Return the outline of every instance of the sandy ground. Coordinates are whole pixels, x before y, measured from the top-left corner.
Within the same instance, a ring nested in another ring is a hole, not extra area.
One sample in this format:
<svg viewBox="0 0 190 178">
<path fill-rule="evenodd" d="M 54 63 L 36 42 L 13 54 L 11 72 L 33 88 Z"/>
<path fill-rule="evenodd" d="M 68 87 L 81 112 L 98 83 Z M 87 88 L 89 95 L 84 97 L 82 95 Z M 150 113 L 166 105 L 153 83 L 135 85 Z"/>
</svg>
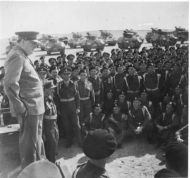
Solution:
<svg viewBox="0 0 190 178">
<path fill-rule="evenodd" d="M 106 168 L 111 178 L 140 178 L 153 177 L 156 172 L 160 169 L 164 167 L 163 165 L 159 165 L 161 161 L 161 156 L 162 152 L 153 145 L 148 144 L 144 139 L 138 139 L 136 140 L 126 141 L 122 148 L 116 150 L 114 154 L 109 158 Z M 0 139 L 0 178 L 7 178 L 11 173 L 13 171 L 18 167 L 20 163 L 19 159 L 18 146 L 18 134 L 10 134 L 12 135 L 1 136 Z M 64 140 L 60 140 L 58 149 L 58 153 L 57 158 L 61 165 L 66 165 L 71 174 L 76 167 L 76 166 L 84 162 L 88 159 L 83 153 L 81 149 L 75 145 L 70 148 L 64 148 Z"/>
</svg>

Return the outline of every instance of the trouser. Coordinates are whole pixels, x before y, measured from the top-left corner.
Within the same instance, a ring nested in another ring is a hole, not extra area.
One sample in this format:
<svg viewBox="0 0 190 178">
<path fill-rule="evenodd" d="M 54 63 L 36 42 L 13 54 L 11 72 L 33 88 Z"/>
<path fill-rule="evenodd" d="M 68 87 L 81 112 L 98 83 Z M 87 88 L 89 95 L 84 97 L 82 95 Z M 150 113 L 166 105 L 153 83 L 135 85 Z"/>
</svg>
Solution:
<svg viewBox="0 0 190 178">
<path fill-rule="evenodd" d="M 56 119 L 54 120 L 48 119 L 44 119 L 44 128 L 43 126 L 44 136 L 45 137 L 44 140 L 45 150 L 47 159 L 52 162 L 55 163 L 55 159 L 57 147 L 58 146 L 59 134 L 57 125 L 57 121 Z"/>
<path fill-rule="evenodd" d="M 85 120 L 89 119 L 90 115 L 90 114 L 92 111 L 91 102 L 89 98 L 88 100 L 87 100 L 82 101 L 81 99 L 80 104 L 80 110 L 79 117 L 80 125 L 82 125 L 85 121 Z"/>
<path fill-rule="evenodd" d="M 76 106 L 74 101 L 70 101 L 72 102 L 63 102 L 61 106 L 61 112 L 62 120 L 64 124 L 65 134 L 66 134 L 65 137 L 68 144 L 72 144 L 72 142 L 75 135 L 77 139 L 77 141 L 80 145 L 81 140 L 80 125 L 78 115 L 76 113 Z"/>
<path fill-rule="evenodd" d="M 39 160 L 43 157 L 45 157 L 45 153 L 44 146 L 42 138 L 42 132 L 43 118 L 43 114 L 39 115 L 29 115 L 25 118 L 23 118 L 19 116 L 18 119 L 20 126 L 19 143 L 19 147 L 21 162 L 22 168 L 26 167 L 26 166 L 35 161 Z"/>
</svg>

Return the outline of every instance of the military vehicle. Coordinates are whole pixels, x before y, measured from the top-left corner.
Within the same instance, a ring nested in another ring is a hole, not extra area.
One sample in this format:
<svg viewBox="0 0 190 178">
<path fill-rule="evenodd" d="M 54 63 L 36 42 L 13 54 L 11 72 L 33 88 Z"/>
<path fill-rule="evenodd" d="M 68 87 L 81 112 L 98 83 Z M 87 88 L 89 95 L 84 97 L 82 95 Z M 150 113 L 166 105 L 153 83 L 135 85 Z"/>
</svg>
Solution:
<svg viewBox="0 0 190 178">
<path fill-rule="evenodd" d="M 47 50 L 46 49 L 46 45 L 49 39 L 53 38 L 51 37 L 53 36 L 49 35 L 42 34 L 41 38 L 38 39 L 40 43 L 39 42 L 38 47 L 43 51 Z"/>
<path fill-rule="evenodd" d="M 184 43 L 184 42 L 189 40 L 188 39 L 189 34 L 188 36 L 189 32 L 185 29 L 180 27 L 175 27 L 175 29 L 174 33 L 173 33 L 176 38 L 177 36 L 178 41 L 181 41 L 179 42 Z"/>
<path fill-rule="evenodd" d="M 68 46 L 69 44 L 70 48 L 74 48 L 81 47 L 82 43 L 83 39 L 84 40 L 83 36 L 79 33 L 78 32 L 76 33 L 73 32 L 72 34 L 72 38 L 68 40 Z"/>
<path fill-rule="evenodd" d="M 168 31 L 164 31 L 160 29 L 156 29 L 152 28 L 152 31 L 147 33 L 146 37 L 145 37 L 147 42 L 150 43 L 152 43 L 153 46 L 159 46 L 163 47 L 174 46 L 176 44 L 177 40 L 178 39 L 174 36 L 173 32 Z"/>
<path fill-rule="evenodd" d="M 128 49 L 130 48 L 135 49 L 139 49 L 142 43 L 143 43 L 143 39 L 135 32 L 132 30 L 130 30 L 126 29 L 125 31 L 124 29 L 123 36 L 119 38 L 117 42 L 118 42 L 118 47 L 121 49 Z"/>
<path fill-rule="evenodd" d="M 101 37 L 104 41 L 106 45 L 111 46 L 115 46 L 117 42 L 116 40 L 110 32 L 102 30 L 100 30 L 101 36 L 100 34 L 100 39 Z"/>
<path fill-rule="evenodd" d="M 65 44 L 63 42 L 59 41 L 58 40 L 54 38 L 50 38 L 46 44 L 45 46 L 45 50 L 46 50 L 48 55 L 49 55 L 53 52 L 60 52 L 61 55 L 65 54 Z"/>
<path fill-rule="evenodd" d="M 83 41 L 82 46 L 83 50 L 87 52 L 89 52 L 93 49 L 98 50 L 96 51 L 103 50 L 105 46 L 105 44 L 103 40 L 99 38 L 94 35 L 93 35 L 88 32 L 87 31 L 87 36 L 84 37 L 87 38 Z"/>
</svg>

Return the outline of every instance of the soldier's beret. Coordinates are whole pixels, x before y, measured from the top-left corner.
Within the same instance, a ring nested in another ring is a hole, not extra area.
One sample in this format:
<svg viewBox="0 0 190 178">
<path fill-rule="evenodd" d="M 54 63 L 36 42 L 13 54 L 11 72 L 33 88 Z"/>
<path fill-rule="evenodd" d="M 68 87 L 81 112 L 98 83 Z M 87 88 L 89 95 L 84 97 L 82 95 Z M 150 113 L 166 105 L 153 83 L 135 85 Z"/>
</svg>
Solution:
<svg viewBox="0 0 190 178">
<path fill-rule="evenodd" d="M 72 54 L 70 54 L 67 56 L 67 60 L 72 60 L 76 57 Z"/>
<path fill-rule="evenodd" d="M 102 129 L 95 129 L 97 130 L 89 131 L 85 139 L 84 140 L 83 147 L 83 151 L 85 154 L 87 156 L 92 159 L 93 159 L 97 160 L 106 158 L 110 156 L 115 150 L 117 145 L 115 137 L 110 133 L 106 130 Z"/>
<path fill-rule="evenodd" d="M 125 96 L 125 92 L 123 91 L 122 90 L 119 94 L 119 96 Z"/>
<path fill-rule="evenodd" d="M 67 67 L 63 67 L 65 68 L 61 68 L 59 74 L 71 74 L 72 71 L 71 68 Z"/>
<path fill-rule="evenodd" d="M 37 40 L 37 36 L 39 33 L 38 32 L 30 31 L 23 31 L 21 32 L 17 32 L 14 34 L 18 35 L 18 39 L 30 40 L 35 42 L 38 43 L 40 42 Z"/>
<path fill-rule="evenodd" d="M 100 107 L 101 109 L 101 105 L 98 103 L 97 103 L 93 105 L 93 108 Z"/>
<path fill-rule="evenodd" d="M 18 176 L 18 178 L 44 178 L 51 177 L 62 178 L 62 176 L 57 166 L 54 164 L 46 160 L 39 160 L 41 161 L 36 161 L 30 164 L 22 170 L 22 171 Z"/>
</svg>

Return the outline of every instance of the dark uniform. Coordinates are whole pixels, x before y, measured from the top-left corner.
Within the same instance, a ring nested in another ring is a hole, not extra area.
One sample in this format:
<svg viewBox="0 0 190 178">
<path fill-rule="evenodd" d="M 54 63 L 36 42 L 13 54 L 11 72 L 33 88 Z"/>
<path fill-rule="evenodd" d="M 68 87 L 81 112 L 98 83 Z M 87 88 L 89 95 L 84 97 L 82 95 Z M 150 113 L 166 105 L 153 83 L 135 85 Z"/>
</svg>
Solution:
<svg viewBox="0 0 190 178">
<path fill-rule="evenodd" d="M 144 86 L 147 92 L 149 100 L 153 102 L 154 106 L 155 106 L 155 108 L 158 103 L 160 99 L 159 81 L 161 76 L 159 75 L 161 74 L 158 74 L 154 72 L 155 73 L 148 73 L 144 74 L 143 79 L 144 77 Z"/>
<path fill-rule="evenodd" d="M 95 95 L 95 103 L 100 103 L 101 101 L 101 97 L 100 99 L 101 94 L 100 96 L 101 88 L 101 79 L 98 77 L 94 78 L 90 77 L 89 78 L 88 80 L 92 83 Z"/>
<path fill-rule="evenodd" d="M 126 91 L 126 94 L 127 100 L 132 101 L 133 101 L 136 96 L 137 98 L 139 94 L 142 87 L 142 80 L 141 76 L 135 75 L 126 75 L 125 80 L 125 86 L 124 91 Z"/>
<path fill-rule="evenodd" d="M 85 120 L 87 120 L 89 118 L 90 114 L 92 111 L 92 106 L 94 105 L 95 101 L 94 92 L 91 82 L 87 81 L 87 80 L 84 82 L 80 80 L 76 83 L 78 84 L 78 88 L 80 101 L 80 115 L 79 113 L 80 124 L 83 124 Z"/>
<path fill-rule="evenodd" d="M 72 178 L 109 178 L 109 177 L 105 169 L 97 166 L 88 161 L 88 162 L 82 164 L 77 166 L 77 167 L 72 176 Z"/>
<path fill-rule="evenodd" d="M 172 112 L 170 113 L 165 112 L 167 113 L 161 113 L 159 117 L 157 118 L 155 122 L 157 129 L 157 133 L 158 145 L 165 144 L 167 144 L 171 138 L 172 138 L 177 127 L 179 123 L 177 116 Z"/>
<path fill-rule="evenodd" d="M 45 96 L 45 105 L 44 122 L 44 139 L 45 149 L 46 155 L 48 160 L 54 163 L 55 163 L 56 159 L 55 158 L 57 147 L 58 146 L 59 134 L 57 124 L 57 113 L 56 106 L 54 102 L 52 97 L 50 96 Z M 49 83 L 45 84 L 44 88 L 47 89 L 45 88 L 50 89 L 47 87 L 51 87 L 51 81 L 49 85 Z"/>
<path fill-rule="evenodd" d="M 80 143 L 80 127 L 79 120 L 78 116 L 76 112 L 78 110 L 80 110 L 80 102 L 78 90 L 76 84 L 69 80 L 67 85 L 64 81 L 63 81 L 58 84 L 58 95 L 60 98 L 60 102 L 61 114 L 63 121 L 65 129 L 67 143 L 66 146 L 68 145 L 69 147 L 72 143 L 73 139 L 73 132 L 77 139 L 78 143 Z M 63 72 L 66 72 L 67 69 L 63 69 Z"/>
<path fill-rule="evenodd" d="M 124 82 L 124 78 L 125 74 L 123 73 L 117 73 L 113 78 L 114 92 L 114 96 L 117 97 L 118 97 L 119 94 L 123 89 Z"/>
</svg>

